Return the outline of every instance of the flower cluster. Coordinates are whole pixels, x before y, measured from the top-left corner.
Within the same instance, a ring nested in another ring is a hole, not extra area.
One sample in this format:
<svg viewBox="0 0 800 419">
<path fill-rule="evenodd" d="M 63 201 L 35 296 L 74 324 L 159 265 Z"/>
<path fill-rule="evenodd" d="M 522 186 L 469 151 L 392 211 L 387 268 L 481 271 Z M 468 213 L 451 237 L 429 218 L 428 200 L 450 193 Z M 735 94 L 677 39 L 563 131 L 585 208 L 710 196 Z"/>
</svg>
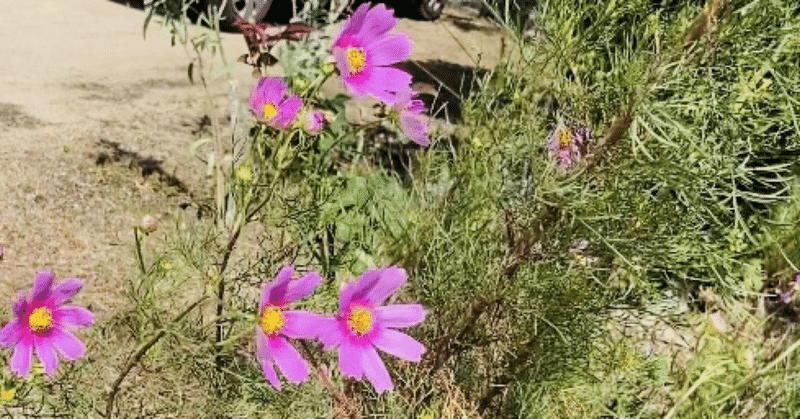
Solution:
<svg viewBox="0 0 800 419">
<path fill-rule="evenodd" d="M 20 295 L 11 307 L 15 318 L 0 330 L 0 345 L 7 347 L 13 346 L 14 350 L 10 362 L 11 370 L 22 377 L 27 377 L 31 371 L 31 358 L 34 353 L 42 364 L 46 375 L 51 378 L 59 367 L 58 351 L 66 360 L 75 361 L 85 355 L 85 345 L 70 332 L 74 328 L 91 326 L 94 322 L 94 315 L 85 308 L 63 304 L 80 291 L 83 285 L 80 279 L 67 279 L 53 288 L 54 275 L 50 272 L 40 272 L 36 276 L 30 295 Z"/>
<path fill-rule="evenodd" d="M 406 281 L 406 273 L 402 268 L 390 267 L 368 271 L 341 291 L 338 315 L 330 317 L 299 310 L 288 310 L 288 303 L 308 297 L 323 280 L 318 274 L 311 272 L 296 280 L 291 280 L 294 266 L 290 265 L 281 269 L 274 280 L 264 287 L 258 313 L 258 322 L 255 335 L 257 356 L 267 379 L 275 389 L 280 390 L 281 384 L 274 369 L 275 364 L 289 381 L 296 383 L 304 381 L 308 375 L 308 364 L 286 339 L 319 340 L 327 351 L 338 347 L 340 369 L 343 375 L 359 380 L 366 377 L 379 393 L 393 388 L 392 380 L 375 348 L 409 361 L 419 362 L 425 350 L 424 346 L 409 336 L 395 329 L 416 325 L 425 319 L 425 311 L 422 306 L 415 304 L 384 305 L 386 299 Z"/>
<path fill-rule="evenodd" d="M 382 4 L 372 7 L 371 3 L 363 3 L 346 22 L 340 35 L 333 43 L 332 52 L 340 75 L 347 89 L 357 97 L 369 95 L 393 107 L 401 129 L 411 140 L 422 146 L 428 146 L 428 119 L 424 114 L 425 108 L 422 101 L 415 99 L 416 94 L 411 88 L 412 76 L 394 65 L 409 59 L 413 44 L 407 35 L 390 33 L 397 23 L 392 11 Z M 287 84 L 279 77 L 263 77 L 253 90 L 250 97 L 250 108 L 259 121 L 280 130 L 288 130 L 298 117 L 303 102 L 299 97 L 287 93 Z M 314 134 L 320 131 L 325 121 L 324 114 L 318 111 L 310 110 L 305 113 L 302 123 L 307 132 Z"/>
<path fill-rule="evenodd" d="M 552 159 L 556 159 L 557 166 L 563 170 L 569 169 L 578 163 L 581 159 L 587 145 L 592 138 L 592 132 L 588 127 L 582 126 L 575 127 L 569 126 L 562 121 L 560 121 L 549 137 L 547 145 L 548 157 Z"/>
</svg>

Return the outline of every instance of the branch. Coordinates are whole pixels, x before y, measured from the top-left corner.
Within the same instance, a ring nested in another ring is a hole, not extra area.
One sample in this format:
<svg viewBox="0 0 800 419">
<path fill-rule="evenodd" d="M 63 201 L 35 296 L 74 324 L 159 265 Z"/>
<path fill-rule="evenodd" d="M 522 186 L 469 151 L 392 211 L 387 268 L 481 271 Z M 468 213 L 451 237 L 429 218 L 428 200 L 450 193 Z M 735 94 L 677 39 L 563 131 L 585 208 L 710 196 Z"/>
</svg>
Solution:
<svg viewBox="0 0 800 419">
<path fill-rule="evenodd" d="M 121 384 L 131 370 L 147 352 L 150 348 L 156 344 L 159 340 L 165 336 L 168 328 L 164 327 L 154 337 L 147 342 L 141 345 L 130 360 L 125 366 L 122 371 L 113 384 L 107 399 L 107 403 L 105 415 L 106 419 L 112 418 L 115 398 L 119 390 Z M 173 325 L 179 322 L 203 301 L 208 297 L 203 296 L 192 304 L 184 311 L 177 316 L 170 322 L 169 326 Z"/>
</svg>

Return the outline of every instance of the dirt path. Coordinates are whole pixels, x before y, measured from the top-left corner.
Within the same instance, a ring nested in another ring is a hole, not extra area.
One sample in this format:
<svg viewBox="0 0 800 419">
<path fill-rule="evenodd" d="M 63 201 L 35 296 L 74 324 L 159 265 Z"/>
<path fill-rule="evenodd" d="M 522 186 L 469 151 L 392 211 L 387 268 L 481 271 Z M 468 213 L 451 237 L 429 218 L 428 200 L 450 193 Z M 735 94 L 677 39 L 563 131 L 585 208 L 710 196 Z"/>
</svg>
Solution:
<svg viewBox="0 0 800 419">
<path fill-rule="evenodd" d="M 0 243 L 4 248 L 4 258 L 0 263 L 0 303 L 28 285 L 37 269 L 53 269 L 58 277 L 82 277 L 87 283 L 81 298 L 103 318 L 125 302 L 122 292 L 127 276 L 134 268 L 132 227 L 146 214 L 156 215 L 162 224 L 169 224 L 205 185 L 202 167 L 187 154 L 188 145 L 197 138 L 193 131 L 204 114 L 200 105 L 201 89 L 190 84 L 186 75 L 187 56 L 180 47 L 170 47 L 169 36 L 153 23 L 146 39 L 142 38 L 143 11 L 105 0 L 72 0 L 40 3 L 28 8 L 13 6 L 11 0 L 0 0 L 1 9 L 12 12 L 0 14 L 0 185 Z M 463 10 L 448 10 L 444 19 L 434 23 L 403 20 L 397 29 L 408 32 L 415 43 L 413 59 L 455 80 L 460 76 L 454 69 L 472 65 L 476 58 L 486 67 L 497 61 L 500 53 L 500 31 Z M 226 54 L 233 59 L 247 50 L 240 35 L 230 34 L 225 35 Z M 250 71 L 243 67 L 239 86 L 251 86 Z"/>
</svg>

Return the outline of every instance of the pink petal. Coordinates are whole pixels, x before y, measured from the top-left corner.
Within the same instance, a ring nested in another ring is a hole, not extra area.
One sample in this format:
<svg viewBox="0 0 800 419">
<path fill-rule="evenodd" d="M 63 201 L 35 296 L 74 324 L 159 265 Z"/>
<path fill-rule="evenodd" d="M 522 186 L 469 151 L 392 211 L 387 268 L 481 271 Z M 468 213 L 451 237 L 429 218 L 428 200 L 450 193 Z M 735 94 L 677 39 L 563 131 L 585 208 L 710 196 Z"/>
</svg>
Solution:
<svg viewBox="0 0 800 419">
<path fill-rule="evenodd" d="M 324 114 L 320 111 L 310 111 L 306 113 L 304 120 L 304 127 L 307 132 L 311 134 L 315 134 L 319 132 L 323 127 L 325 122 L 325 118 Z"/>
<path fill-rule="evenodd" d="M 314 292 L 314 290 L 322 281 L 321 276 L 314 271 L 308 273 L 299 279 L 290 283 L 286 294 L 284 298 L 288 302 L 300 300 L 307 297 Z"/>
<path fill-rule="evenodd" d="M 357 345 L 347 339 L 343 339 L 339 349 L 339 358 L 340 370 L 343 375 L 358 380 L 362 379 L 364 371 L 362 367 L 362 360 L 363 354 L 366 348 L 363 346 Z"/>
<path fill-rule="evenodd" d="M 410 103 L 417 93 L 410 89 L 396 93 L 396 97 L 397 101 L 395 103 L 396 108 L 401 110 L 410 105 Z"/>
<path fill-rule="evenodd" d="M 379 95 L 382 95 L 382 97 L 393 98 L 392 94 L 387 92 L 382 93 L 377 91 L 374 92 L 368 89 L 368 86 L 374 85 L 374 83 L 371 84 L 369 74 L 370 70 L 368 67 L 363 73 L 356 75 L 349 75 L 345 74 L 341 76 L 347 89 L 357 98 L 361 98 L 368 94 L 380 99 Z"/>
<path fill-rule="evenodd" d="M 295 348 L 287 342 L 285 338 L 280 336 L 268 337 L 268 346 L 273 359 L 285 377 L 294 383 L 298 383 L 307 379 L 308 375 L 308 366 L 306 362 Z"/>
<path fill-rule="evenodd" d="M 318 335 L 319 331 L 321 317 L 312 313 L 304 311 L 284 311 L 285 324 L 281 330 L 282 334 L 288 337 L 296 339 L 316 339 Z"/>
<path fill-rule="evenodd" d="M 268 348 L 267 338 L 261 329 L 257 327 L 256 330 L 256 354 L 261 364 L 264 375 L 270 383 L 277 391 L 281 391 L 281 383 L 277 376 L 273 366 L 273 361 Z"/>
<path fill-rule="evenodd" d="M 413 141 L 421 146 L 428 146 L 430 142 L 428 138 L 428 126 L 423 116 L 405 114 L 401 114 L 400 119 L 400 126 L 403 132 Z"/>
<path fill-rule="evenodd" d="M 282 78 L 276 77 L 265 77 L 260 80 L 257 89 L 264 100 L 274 103 L 279 103 L 288 88 L 287 83 Z"/>
<path fill-rule="evenodd" d="M 71 361 L 74 361 L 84 356 L 86 348 L 84 344 L 75 336 L 71 333 L 59 327 L 55 327 L 50 333 L 48 337 L 52 344 L 65 358 Z"/>
<path fill-rule="evenodd" d="M 25 316 L 27 310 L 28 304 L 24 293 L 19 293 L 16 300 L 13 305 L 12 310 L 15 316 L 19 318 Z"/>
<path fill-rule="evenodd" d="M 374 67 L 369 70 L 369 77 L 364 79 L 359 83 L 361 89 L 390 105 L 397 103 L 397 93 L 410 90 L 412 76 L 406 72 L 392 67 Z"/>
<path fill-rule="evenodd" d="M 422 354 L 424 354 L 426 350 L 422 344 L 404 333 L 391 329 L 384 329 L 374 338 L 373 343 L 376 347 L 390 354 L 409 361 L 416 362 L 420 362 Z"/>
<path fill-rule="evenodd" d="M 33 337 L 34 345 L 34 350 L 36 355 L 44 367 L 45 374 L 50 377 L 57 371 L 59 364 L 59 360 L 54 347 L 52 343 L 49 339 L 36 336 Z"/>
<path fill-rule="evenodd" d="M 26 377 L 30 374 L 31 364 L 31 359 L 33 348 L 33 341 L 32 337 L 28 336 L 19 340 L 16 345 L 10 361 L 11 370 L 21 377 Z"/>
<path fill-rule="evenodd" d="M 415 99 L 410 101 L 408 108 L 409 113 L 414 114 L 421 114 L 425 112 L 426 110 L 425 105 L 423 101 L 418 99 Z"/>
<path fill-rule="evenodd" d="M 293 273 L 293 265 L 291 264 L 282 268 L 271 283 L 265 285 L 259 309 L 260 313 L 266 305 L 270 304 L 279 306 L 283 304 L 283 300 Z"/>
<path fill-rule="evenodd" d="M 53 314 L 57 323 L 65 326 L 84 327 L 91 326 L 94 322 L 94 315 L 88 310 L 82 307 L 72 306 L 62 306 L 55 309 Z"/>
<path fill-rule="evenodd" d="M 375 388 L 376 392 L 381 393 L 385 391 L 391 391 L 393 388 L 393 384 L 385 365 L 375 349 L 371 346 L 363 349 L 361 361 L 364 373 L 367 379 L 372 383 Z"/>
<path fill-rule="evenodd" d="M 19 321 L 15 319 L 10 322 L 4 326 L 2 330 L 0 330 L 0 345 L 7 347 L 15 344 L 21 337 Z"/>
<path fill-rule="evenodd" d="M 358 32 L 361 28 L 363 24 L 364 19 L 367 14 L 367 12 L 370 7 L 370 3 L 362 3 L 351 16 L 346 22 L 343 28 L 341 36 L 347 34 L 349 35 Z"/>
<path fill-rule="evenodd" d="M 422 322 L 425 318 L 426 314 L 425 310 L 421 305 L 415 304 L 404 304 L 400 305 L 392 305 L 377 307 L 375 310 L 379 324 L 384 327 L 397 328 L 413 326 Z"/>
<path fill-rule="evenodd" d="M 281 78 L 273 77 L 265 77 L 260 79 L 258 85 L 251 91 L 250 100 L 250 107 L 253 113 L 261 120 L 264 105 L 268 102 L 275 104 L 279 103 L 282 99 L 284 93 L 287 89 L 287 84 Z"/>
<path fill-rule="evenodd" d="M 318 321 L 318 326 L 317 330 L 318 334 L 318 339 L 323 343 L 324 347 L 323 349 L 327 350 L 340 345 L 343 341 L 344 335 L 339 326 L 337 318 L 327 317 L 320 317 Z"/>
<path fill-rule="evenodd" d="M 262 359 L 261 361 L 262 371 L 270 384 L 278 391 L 281 391 L 282 385 L 278 377 L 273 365 L 272 361 L 266 361 Z"/>
<path fill-rule="evenodd" d="M 258 92 L 254 89 L 251 93 L 249 101 L 250 109 L 253 114 L 259 119 L 261 119 L 264 105 L 265 101 Z"/>
<path fill-rule="evenodd" d="M 31 301 L 43 301 L 48 298 L 51 294 L 51 289 L 54 277 L 53 273 L 48 271 L 44 271 L 37 273 L 34 284 L 31 296 Z"/>
<path fill-rule="evenodd" d="M 348 284 L 340 294 L 340 311 L 344 311 L 348 309 L 351 303 L 366 299 L 367 295 L 380 281 L 382 269 L 373 269 L 363 272 L 355 282 Z"/>
<path fill-rule="evenodd" d="M 60 304 L 70 299 L 79 292 L 82 288 L 84 284 L 82 280 L 74 278 L 66 279 L 54 287 L 53 294 L 56 299 L 56 304 Z"/>
<path fill-rule="evenodd" d="M 406 60 L 410 57 L 412 49 L 412 42 L 408 36 L 404 34 L 399 34 L 378 39 L 366 46 L 365 52 L 371 64 L 377 66 L 386 66 L 401 62 Z"/>
<path fill-rule="evenodd" d="M 389 9 L 383 4 L 377 4 L 377 5 L 368 10 L 362 24 L 357 33 L 361 37 L 368 40 L 374 38 L 383 36 L 393 28 L 397 24 L 398 19 L 394 17 L 393 10 Z"/>
<path fill-rule="evenodd" d="M 288 129 L 294 121 L 302 106 L 302 100 L 297 96 L 291 96 L 280 104 L 278 108 L 278 114 L 274 121 L 275 125 L 283 129 Z"/>
<path fill-rule="evenodd" d="M 363 94 L 358 87 L 353 85 L 352 81 L 352 77 L 349 73 L 349 66 L 347 58 L 345 48 L 335 47 L 333 49 L 333 53 L 336 63 L 337 68 L 347 88 L 351 90 L 355 94 L 359 95 Z"/>
<path fill-rule="evenodd" d="M 392 266 L 380 270 L 380 280 L 371 288 L 366 296 L 367 301 L 373 305 L 376 306 L 382 305 L 386 298 L 406 282 L 407 276 L 405 270 L 401 268 Z"/>
<path fill-rule="evenodd" d="M 400 69 L 388 66 L 377 66 L 372 69 L 371 78 L 381 85 L 386 90 L 397 93 L 409 91 L 412 80 L 412 76 L 408 73 Z"/>
</svg>

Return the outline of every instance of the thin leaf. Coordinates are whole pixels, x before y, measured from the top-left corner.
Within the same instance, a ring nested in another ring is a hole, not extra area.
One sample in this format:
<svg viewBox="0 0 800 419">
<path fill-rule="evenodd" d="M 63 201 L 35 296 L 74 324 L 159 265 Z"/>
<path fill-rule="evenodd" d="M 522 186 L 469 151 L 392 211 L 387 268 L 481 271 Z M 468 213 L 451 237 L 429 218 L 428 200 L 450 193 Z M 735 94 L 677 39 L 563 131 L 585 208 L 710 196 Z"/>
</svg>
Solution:
<svg viewBox="0 0 800 419">
<path fill-rule="evenodd" d="M 194 84 L 193 76 L 194 62 L 195 61 L 193 61 L 189 63 L 187 70 L 189 80 L 191 84 Z"/>
</svg>

